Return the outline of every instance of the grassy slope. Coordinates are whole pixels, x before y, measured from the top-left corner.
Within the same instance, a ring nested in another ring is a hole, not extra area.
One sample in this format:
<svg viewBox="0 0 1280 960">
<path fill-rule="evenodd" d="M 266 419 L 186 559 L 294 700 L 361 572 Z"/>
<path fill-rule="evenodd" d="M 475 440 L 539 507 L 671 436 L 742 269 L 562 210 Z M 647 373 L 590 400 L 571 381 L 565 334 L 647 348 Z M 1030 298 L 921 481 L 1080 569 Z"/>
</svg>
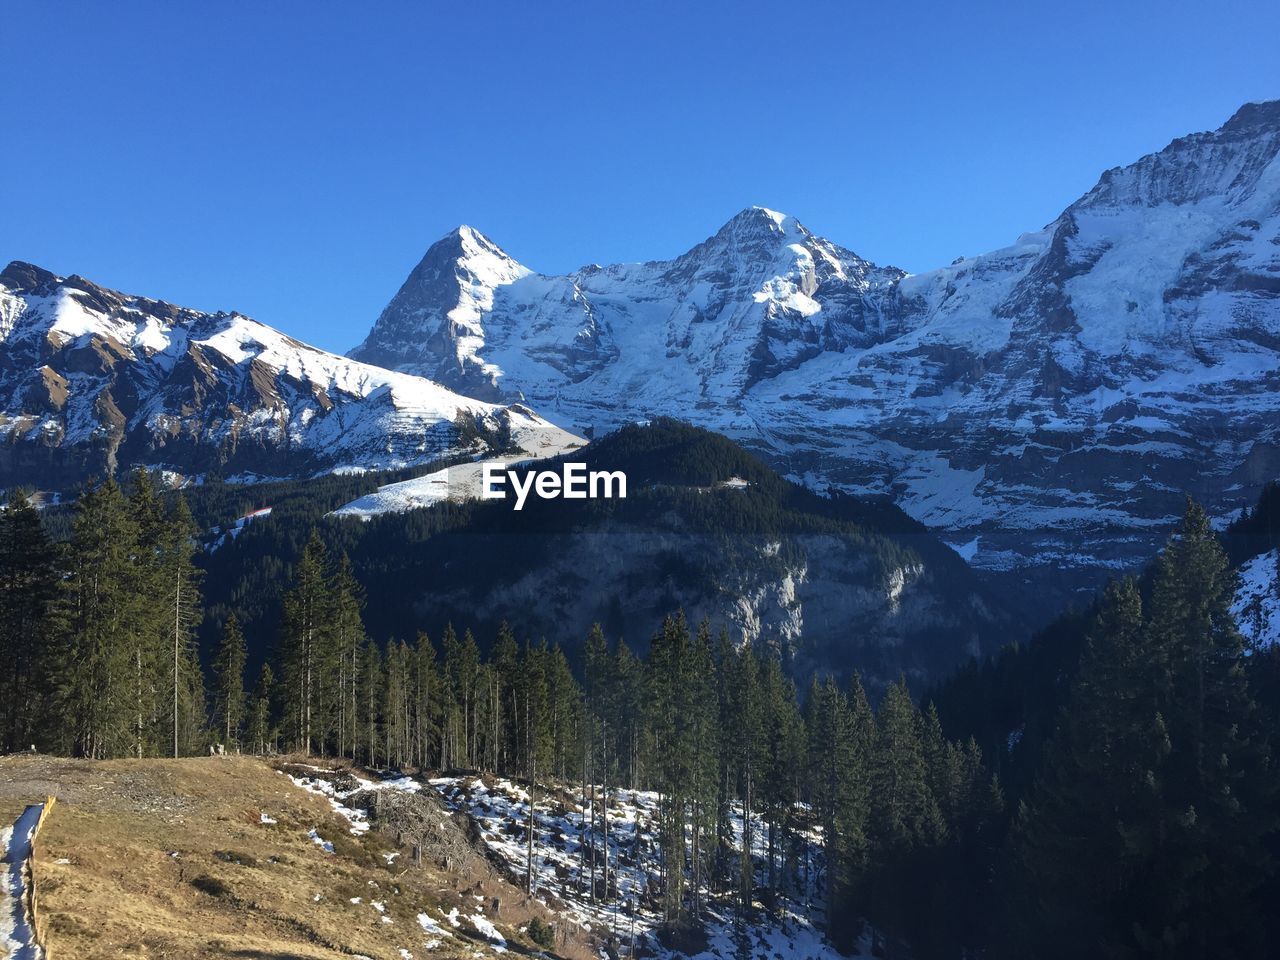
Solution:
<svg viewBox="0 0 1280 960">
<path fill-rule="evenodd" d="M 60 801 L 38 839 L 34 869 L 52 957 L 84 960 L 138 958 L 330 958 L 358 956 L 399 960 L 403 948 L 419 958 L 428 955 L 416 914 L 426 910 L 437 921 L 454 905 L 474 913 L 476 892 L 503 902 L 494 920 L 515 951 L 528 945 L 516 930 L 532 914 L 518 891 L 491 876 L 482 861 L 469 869 L 447 873 L 426 863 L 417 869 L 388 864 L 382 855 L 396 848 L 377 831 L 353 838 L 324 798 L 301 790 L 263 761 L 246 757 L 94 762 L 34 756 L 0 758 L 0 814 L 12 820 L 26 803 L 55 793 Z M 428 954 L 433 957 L 470 956 L 489 949 L 458 930 Z M 313 826 L 337 851 L 329 855 L 307 836 Z M 570 942 L 562 953 L 583 956 L 583 945 Z M 392 923 L 385 923 L 371 901 L 382 902 Z M 278 823 L 261 824 L 261 813 L 268 813 Z"/>
</svg>

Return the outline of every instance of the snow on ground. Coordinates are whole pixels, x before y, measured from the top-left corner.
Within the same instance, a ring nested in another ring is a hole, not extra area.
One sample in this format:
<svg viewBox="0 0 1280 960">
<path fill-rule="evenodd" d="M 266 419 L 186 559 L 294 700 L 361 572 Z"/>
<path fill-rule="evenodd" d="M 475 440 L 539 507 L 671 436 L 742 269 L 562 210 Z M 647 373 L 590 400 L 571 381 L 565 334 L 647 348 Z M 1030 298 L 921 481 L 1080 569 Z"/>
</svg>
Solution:
<svg viewBox="0 0 1280 960">
<path fill-rule="evenodd" d="M 209 545 L 209 552 L 216 551 L 230 539 L 234 540 L 253 521 L 270 515 L 273 507 L 266 507 L 251 512 L 237 519 L 227 529 L 214 528 L 213 533 L 217 538 Z"/>
<path fill-rule="evenodd" d="M 3 859 L 0 864 L 0 954 L 9 960 L 39 960 L 45 955 L 36 942 L 35 935 L 25 909 L 26 864 L 31 854 L 32 840 L 43 809 L 42 803 L 28 807 L 12 826 L 6 827 L 0 832 L 0 846 L 3 850 Z"/>
<path fill-rule="evenodd" d="M 304 790 L 325 797 L 336 812 L 348 822 L 350 833 L 359 836 L 371 829 L 367 813 L 364 809 L 347 805 L 345 801 L 364 791 L 396 790 L 413 793 L 422 790 L 422 784 L 411 777 L 398 775 L 375 781 L 345 772 L 341 780 L 345 788 L 339 788 L 329 779 L 334 772 L 322 767 L 298 765 L 298 769 L 315 771 L 315 776 L 286 774 L 292 783 Z M 485 907 L 477 905 L 475 914 L 462 915 L 456 907 L 443 917 L 453 928 L 461 928 L 464 920 L 474 932 L 486 940 L 491 953 L 503 954 L 508 952 L 507 941 L 483 912 Z M 438 948 L 443 938 L 452 938 L 452 934 L 426 912 L 417 914 L 417 923 L 429 937 L 422 944 L 422 949 L 428 951 Z M 352 897 L 347 900 L 354 907 L 367 907 L 373 910 L 382 924 L 392 925 L 395 921 L 387 914 L 385 901 Z M 320 836 L 316 827 L 307 833 L 311 840 L 329 853 L 334 853 L 334 845 Z M 401 947 L 399 952 L 402 957 L 413 957 L 412 952 Z M 384 854 L 389 864 L 397 855 Z M 484 956 L 478 951 L 474 951 L 475 956 Z"/>
<path fill-rule="evenodd" d="M 451 500 L 455 502 L 480 498 L 484 467 L 489 464 L 500 465 L 504 468 L 565 454 L 584 445 L 584 441 L 573 434 L 542 422 L 516 423 L 513 418 L 512 440 L 520 452 L 507 456 L 490 458 L 456 465 L 405 481 L 386 485 L 335 510 L 331 515 L 343 517 L 356 517 L 365 520 L 381 514 L 403 512 Z"/>
<path fill-rule="evenodd" d="M 1256 645 L 1270 645 L 1280 641 L 1280 551 L 1273 550 L 1246 561 L 1239 569 L 1239 580 L 1235 600 L 1231 609 L 1241 631 L 1249 642 Z"/>
<path fill-rule="evenodd" d="M 308 834 L 309 838 L 317 845 L 323 848 L 326 852 L 331 854 L 336 851 L 332 842 L 327 841 L 320 837 L 316 828 L 312 828 Z"/>
<path fill-rule="evenodd" d="M 325 776 L 297 776 L 285 774 L 293 784 L 309 792 L 323 796 L 329 801 L 335 813 L 347 820 L 350 834 L 358 836 L 369 831 L 370 825 L 367 813 L 363 808 L 347 806 L 343 801 L 360 792 L 372 790 L 399 790 L 407 792 L 417 792 L 422 786 L 410 777 L 400 776 L 380 781 L 371 781 L 358 776 L 350 775 L 357 786 L 341 791 Z M 322 840 L 314 828 L 309 834 L 316 843 L 324 846 L 327 852 L 333 853 L 332 844 Z M 319 767 L 312 767 L 319 774 L 327 774 L 331 772 Z"/>
<path fill-rule="evenodd" d="M 612 901 L 593 900 L 590 894 L 590 866 L 583 861 L 591 841 L 591 812 L 557 794 L 538 803 L 535 813 L 535 895 L 558 914 L 604 939 L 615 935 L 626 954 L 629 944 L 646 944 L 652 956 L 666 960 L 677 956 L 659 944 L 654 933 L 659 924 L 655 823 L 659 798 L 652 792 L 620 790 L 613 793 L 608 811 Z M 822 864 L 821 831 L 809 829 L 800 832 L 800 850 L 787 890 L 772 917 L 761 910 L 747 929 L 753 956 L 804 957 L 813 960 L 835 960 L 840 956 L 822 937 L 825 910 L 820 897 Z M 475 777 L 441 777 L 429 781 L 451 809 L 467 813 L 478 825 L 482 841 L 508 865 L 514 882 L 523 883 L 526 869 L 528 794 L 523 788 L 503 778 L 489 783 Z M 731 909 L 725 902 L 711 901 L 706 918 L 707 947 L 697 958 L 731 958 L 738 955 Z M 758 885 L 765 883 L 766 830 L 755 820 L 753 855 Z M 742 843 L 741 810 L 734 813 L 735 838 Z M 423 925 L 429 933 L 448 935 L 441 927 Z M 869 940 L 860 946 L 869 951 Z"/>
</svg>

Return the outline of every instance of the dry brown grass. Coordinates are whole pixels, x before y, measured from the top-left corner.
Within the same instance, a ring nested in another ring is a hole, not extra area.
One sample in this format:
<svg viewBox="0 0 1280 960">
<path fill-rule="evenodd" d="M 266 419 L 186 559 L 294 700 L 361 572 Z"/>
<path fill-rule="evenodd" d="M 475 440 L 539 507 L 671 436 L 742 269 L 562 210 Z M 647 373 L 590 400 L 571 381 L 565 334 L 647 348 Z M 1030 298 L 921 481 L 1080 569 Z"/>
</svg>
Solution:
<svg viewBox="0 0 1280 960">
<path fill-rule="evenodd" d="M 477 894 L 514 951 L 539 949 L 517 931 L 535 914 L 554 921 L 476 856 L 465 869 L 446 872 L 426 863 L 420 869 L 407 865 L 407 852 L 392 866 L 381 855 L 394 849 L 393 842 L 375 831 L 356 839 L 323 799 L 300 789 L 262 760 L 244 757 L 96 762 L 20 755 L 0 758 L 0 814 L 11 822 L 24 805 L 55 794 L 59 802 L 38 838 L 33 867 L 52 960 L 127 960 L 133 958 L 284 960 L 362 956 L 400 960 L 402 947 L 418 958 L 491 954 L 483 945 L 456 938 L 426 952 L 416 915 L 426 909 L 437 919 L 453 905 L 474 913 Z M 559 951 L 570 958 L 592 955 L 586 943 L 570 938 Z M 307 836 L 313 827 L 335 844 L 335 854 L 327 854 Z M 369 904 L 375 900 L 384 902 L 389 923 Z M 269 825 L 259 822 L 263 812 L 279 821 Z M 496 917 L 491 903 L 502 902 Z"/>
</svg>

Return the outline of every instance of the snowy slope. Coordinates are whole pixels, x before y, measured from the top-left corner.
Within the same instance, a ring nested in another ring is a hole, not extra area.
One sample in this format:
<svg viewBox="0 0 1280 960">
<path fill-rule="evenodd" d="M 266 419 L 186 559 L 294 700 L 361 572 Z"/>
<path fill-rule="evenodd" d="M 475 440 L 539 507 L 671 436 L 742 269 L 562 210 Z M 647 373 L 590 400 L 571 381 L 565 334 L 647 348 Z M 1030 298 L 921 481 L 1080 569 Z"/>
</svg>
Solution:
<svg viewBox="0 0 1280 960">
<path fill-rule="evenodd" d="M 13 263 L 0 276 L 0 477 L 0 482 L 72 484 L 85 475 L 140 464 L 191 474 L 244 472 L 265 476 L 298 476 L 321 470 L 399 467 L 462 452 L 485 450 L 506 433 L 554 428 L 523 407 L 506 407 L 473 400 L 420 377 L 388 371 L 316 349 L 240 314 L 207 314 L 101 288 L 78 277 L 61 278 L 28 264 Z"/>
<path fill-rule="evenodd" d="M 560 792 L 552 803 L 540 798 L 535 807 L 535 896 L 603 941 L 613 939 L 630 955 L 629 948 L 649 950 L 647 955 L 666 960 L 681 956 L 663 947 L 654 934 L 658 926 L 656 838 L 657 794 L 645 791 L 613 790 L 606 814 L 610 823 L 608 842 L 613 898 L 608 901 L 591 897 L 590 868 L 584 864 L 583 849 L 593 842 L 603 849 L 604 837 L 591 834 L 592 811 L 575 803 L 566 804 Z M 790 878 L 773 915 L 760 911 L 746 930 L 751 955 L 836 960 L 843 955 L 824 942 L 825 909 L 820 891 L 823 866 L 820 827 L 803 830 L 803 853 L 796 857 L 800 866 Z M 513 881 L 522 881 L 528 864 L 524 824 L 528 823 L 528 791 L 506 779 L 488 781 L 474 777 L 441 777 L 429 781 L 450 807 L 471 817 L 478 827 L 481 841 L 509 868 Z M 691 960 L 739 957 L 730 905 L 711 899 L 706 920 L 707 948 Z M 759 884 L 765 884 L 766 828 L 755 818 L 753 854 Z M 743 838 L 742 811 L 736 807 L 731 815 L 739 850 Z M 870 933 L 866 934 L 855 956 L 870 956 Z"/>
<path fill-rule="evenodd" d="M 568 429 L 597 430 L 660 414 L 681 416 L 747 441 L 811 485 L 893 494 L 911 514 L 973 548 L 972 563 L 1035 588 L 1093 587 L 1108 573 L 1142 562 L 1158 544 L 1190 491 L 1225 516 L 1280 470 L 1280 110 L 1280 101 L 1246 105 L 1219 130 L 1185 137 L 1127 167 L 1114 169 L 1051 223 L 1002 249 L 917 276 L 874 264 L 810 232 L 793 218 L 760 207 L 743 210 L 710 239 L 671 261 L 583 268 L 566 276 L 537 275 L 468 227 L 434 245 L 353 354 L 490 398 L 522 398 Z"/>
<path fill-rule="evenodd" d="M 382 514 L 404 512 L 449 500 L 458 501 L 478 499 L 481 495 L 485 467 L 490 465 L 506 467 L 561 455 L 586 445 L 583 439 L 529 416 L 529 422 L 520 429 L 512 429 L 512 452 L 500 457 L 488 457 L 452 466 L 415 478 L 382 486 L 377 491 L 359 498 L 332 512 L 334 516 L 355 517 L 366 520 Z"/>
<path fill-rule="evenodd" d="M 1238 585 L 1232 612 L 1242 633 L 1251 645 L 1267 646 L 1280 642 L 1280 551 L 1273 550 L 1252 558 L 1240 567 Z"/>
</svg>

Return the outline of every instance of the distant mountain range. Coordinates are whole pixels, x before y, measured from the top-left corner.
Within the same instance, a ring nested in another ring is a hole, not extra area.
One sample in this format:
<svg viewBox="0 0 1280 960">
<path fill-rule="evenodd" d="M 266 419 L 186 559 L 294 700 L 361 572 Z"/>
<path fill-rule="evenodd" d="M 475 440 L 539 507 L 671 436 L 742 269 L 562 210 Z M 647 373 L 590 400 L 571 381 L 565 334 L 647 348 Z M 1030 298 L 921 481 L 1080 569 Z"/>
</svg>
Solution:
<svg viewBox="0 0 1280 960">
<path fill-rule="evenodd" d="M 1024 235 L 1009 247 L 918 275 L 878 265 L 813 234 L 794 218 L 758 206 L 744 210 L 708 239 L 674 260 L 584 268 L 564 276 L 538 275 L 472 228 L 462 227 L 432 246 L 349 359 L 321 351 L 238 314 L 203 314 L 14 262 L 0 275 L 0 484 L 66 485 L 86 475 L 142 464 L 189 476 L 300 476 L 327 470 L 384 468 L 510 447 L 522 431 L 561 428 L 590 435 L 659 415 L 677 416 L 741 440 L 787 475 L 816 489 L 887 495 L 954 545 L 965 559 L 1042 611 L 1151 555 L 1190 492 L 1222 518 L 1253 499 L 1280 464 L 1280 101 L 1246 105 L 1217 131 L 1189 135 L 1129 166 L 1114 169 L 1044 228 Z"/>
<path fill-rule="evenodd" d="M 492 404 L 464 397 L 421 378 L 377 368 L 314 348 L 237 313 L 208 314 L 102 288 L 80 277 L 61 278 L 35 266 L 14 262 L 0 274 L 0 485 L 70 487 L 87 477 L 143 465 L 189 479 L 213 475 L 243 479 L 304 476 L 321 471 L 391 468 L 512 446 L 553 427 L 522 406 Z"/>
<path fill-rule="evenodd" d="M 794 218 L 758 206 L 742 211 L 710 238 L 674 260 L 584 268 L 566 276 L 537 275 L 475 230 L 463 226 L 430 248 L 352 357 L 428 377 L 460 392 L 494 401 L 522 400 L 568 429 L 598 431 L 659 414 L 679 415 L 747 442 L 790 475 L 816 487 L 889 494 L 914 516 L 949 538 L 975 566 L 1033 589 L 1034 606 L 1044 606 L 1045 588 L 1060 598 L 1150 556 L 1191 493 L 1222 517 L 1251 500 L 1280 465 L 1280 101 L 1246 105 L 1217 131 L 1187 136 L 1127 167 L 1112 169 L 1054 221 L 1003 249 L 916 276 L 875 264 L 809 231 Z"/>
</svg>

